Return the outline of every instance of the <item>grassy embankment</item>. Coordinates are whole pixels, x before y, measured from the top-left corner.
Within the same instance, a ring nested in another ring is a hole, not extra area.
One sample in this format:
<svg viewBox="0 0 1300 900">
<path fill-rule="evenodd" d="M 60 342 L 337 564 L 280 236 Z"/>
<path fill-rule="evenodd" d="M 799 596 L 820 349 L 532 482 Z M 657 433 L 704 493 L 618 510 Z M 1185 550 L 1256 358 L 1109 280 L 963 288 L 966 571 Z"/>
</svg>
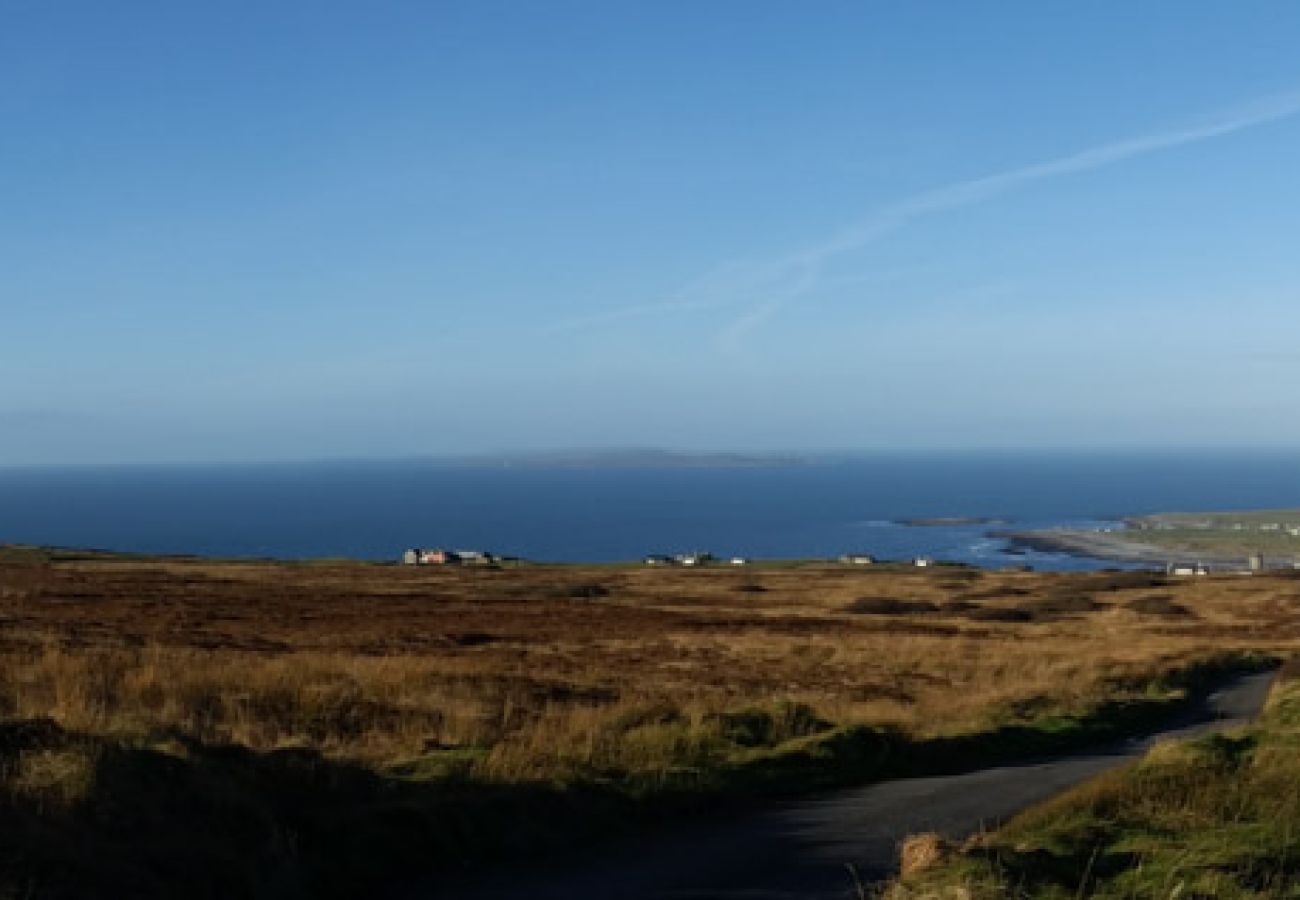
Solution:
<svg viewBox="0 0 1300 900">
<path fill-rule="evenodd" d="M 1076 576 L 807 566 L 744 571 L 529 567 L 505 570 L 418 570 L 359 565 L 291 565 L 62 558 L 10 552 L 0 577 L 0 896 L 355 896 L 390 878 L 494 855 L 534 852 L 712 798 L 796 791 L 922 769 L 962 768 L 1017 753 L 1046 751 L 1140 727 L 1181 700 L 1210 658 L 1300 648 L 1300 582 L 1290 578 L 1208 579 L 1178 585 L 1144 574 Z"/>
<path fill-rule="evenodd" d="M 928 864 L 885 892 L 888 900 L 1016 898 L 1051 900 L 1058 898 L 1219 898 L 1229 900 L 1300 897 L 1300 665 L 1292 663 L 1282 672 L 1260 723 L 1238 732 L 1158 745 L 1139 763 L 1100 778 L 1016 818 L 1000 831 L 978 838 L 960 850 L 935 857 L 933 839 L 911 842 L 931 855 Z"/>
</svg>

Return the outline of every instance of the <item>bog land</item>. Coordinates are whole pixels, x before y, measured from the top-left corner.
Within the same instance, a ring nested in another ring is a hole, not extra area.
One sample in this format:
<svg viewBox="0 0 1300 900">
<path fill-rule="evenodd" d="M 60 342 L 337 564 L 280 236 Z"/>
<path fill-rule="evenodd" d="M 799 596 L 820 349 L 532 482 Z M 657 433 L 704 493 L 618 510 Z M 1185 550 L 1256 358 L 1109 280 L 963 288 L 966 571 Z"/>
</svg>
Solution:
<svg viewBox="0 0 1300 900">
<path fill-rule="evenodd" d="M 1073 574 L 799 564 L 691 569 L 626 566 L 402 567 L 342 562 L 280 563 L 131 558 L 8 547 L 0 561 L 0 896 L 359 896 L 411 879 L 580 843 L 684 810 L 924 771 L 944 771 L 1065 748 L 1132 730 L 1181 702 L 1198 677 L 1300 648 L 1300 580 L 1287 573 L 1180 580 L 1145 572 Z"/>
</svg>

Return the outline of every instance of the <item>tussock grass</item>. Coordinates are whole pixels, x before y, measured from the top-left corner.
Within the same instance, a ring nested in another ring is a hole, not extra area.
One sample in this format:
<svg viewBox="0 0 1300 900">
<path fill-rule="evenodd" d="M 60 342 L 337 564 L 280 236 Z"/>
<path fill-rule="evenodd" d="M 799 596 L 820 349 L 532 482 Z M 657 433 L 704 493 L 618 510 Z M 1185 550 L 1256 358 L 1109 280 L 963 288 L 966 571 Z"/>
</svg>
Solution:
<svg viewBox="0 0 1300 900">
<path fill-rule="evenodd" d="M 860 614 L 895 615 L 915 615 L 936 612 L 941 608 L 936 604 L 929 601 L 906 600 L 885 597 L 865 597 L 854 601 L 845 608 L 847 612 Z"/>
<path fill-rule="evenodd" d="M 96 754 L 89 747 L 73 746 L 31 748 L 19 754 L 11 761 L 4 779 L 4 787 L 14 798 L 60 809 L 69 808 L 86 799 L 92 792 L 97 764 Z"/>
<path fill-rule="evenodd" d="M 1185 606 L 1176 602 L 1168 594 L 1149 594 L 1135 597 L 1127 602 L 1127 608 L 1139 613 L 1175 619 L 1194 617 L 1194 613 Z"/>
</svg>

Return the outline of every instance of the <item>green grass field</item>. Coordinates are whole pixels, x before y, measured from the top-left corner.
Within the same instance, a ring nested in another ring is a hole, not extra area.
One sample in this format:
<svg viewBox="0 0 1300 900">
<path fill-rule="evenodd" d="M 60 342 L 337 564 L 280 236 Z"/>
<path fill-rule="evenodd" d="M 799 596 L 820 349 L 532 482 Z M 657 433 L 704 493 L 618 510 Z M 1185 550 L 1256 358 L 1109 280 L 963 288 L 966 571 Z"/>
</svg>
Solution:
<svg viewBox="0 0 1300 900">
<path fill-rule="evenodd" d="M 1184 553 L 1203 553 L 1210 557 L 1238 555 L 1243 558 L 1258 553 L 1275 560 L 1293 557 L 1300 560 L 1300 534 L 1293 532 L 1300 532 L 1300 510 L 1283 509 L 1204 513 L 1192 512 L 1166 513 L 1130 519 L 1128 536 L 1140 543 Z"/>
</svg>

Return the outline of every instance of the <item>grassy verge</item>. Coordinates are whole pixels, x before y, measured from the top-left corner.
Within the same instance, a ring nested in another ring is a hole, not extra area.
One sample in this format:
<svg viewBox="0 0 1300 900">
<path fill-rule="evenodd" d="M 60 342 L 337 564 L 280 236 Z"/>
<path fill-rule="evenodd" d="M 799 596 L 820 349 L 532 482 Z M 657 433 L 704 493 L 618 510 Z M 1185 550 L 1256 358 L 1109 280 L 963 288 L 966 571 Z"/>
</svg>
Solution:
<svg viewBox="0 0 1300 900">
<path fill-rule="evenodd" d="M 715 715 L 705 722 L 688 720 L 670 708 L 646 708 L 611 725 L 604 738 L 627 746 L 652 745 L 657 758 L 668 744 L 676 764 L 651 770 L 582 768 L 544 778 L 503 780 L 485 776 L 479 764 L 485 751 L 462 747 L 437 750 L 387 767 L 339 761 L 305 747 L 264 752 L 201 741 L 178 730 L 121 737 L 79 732 L 45 719 L 11 720 L 0 725 L 0 897 L 345 897 L 374 894 L 381 885 L 439 865 L 458 868 L 477 859 L 544 851 L 693 807 L 863 782 L 894 775 L 966 768 L 1013 757 L 1051 752 L 1150 727 L 1182 705 L 1202 686 L 1228 673 L 1265 664 L 1264 656 L 1221 657 L 1146 679 L 1135 678 L 1099 686 L 1096 703 L 1073 709 L 1018 710 L 1021 721 L 954 736 L 915 739 L 893 729 L 834 725 L 803 704 L 783 703 Z"/>
<path fill-rule="evenodd" d="M 905 877 L 885 893 L 890 900 L 1013 898 L 1226 898 L 1300 898 L 1300 667 L 1294 662 L 1282 671 L 1262 720 L 1252 729 L 1157 746 L 1138 764 L 1107 775 L 1020 816 L 998 832 L 980 838 Z"/>
</svg>

